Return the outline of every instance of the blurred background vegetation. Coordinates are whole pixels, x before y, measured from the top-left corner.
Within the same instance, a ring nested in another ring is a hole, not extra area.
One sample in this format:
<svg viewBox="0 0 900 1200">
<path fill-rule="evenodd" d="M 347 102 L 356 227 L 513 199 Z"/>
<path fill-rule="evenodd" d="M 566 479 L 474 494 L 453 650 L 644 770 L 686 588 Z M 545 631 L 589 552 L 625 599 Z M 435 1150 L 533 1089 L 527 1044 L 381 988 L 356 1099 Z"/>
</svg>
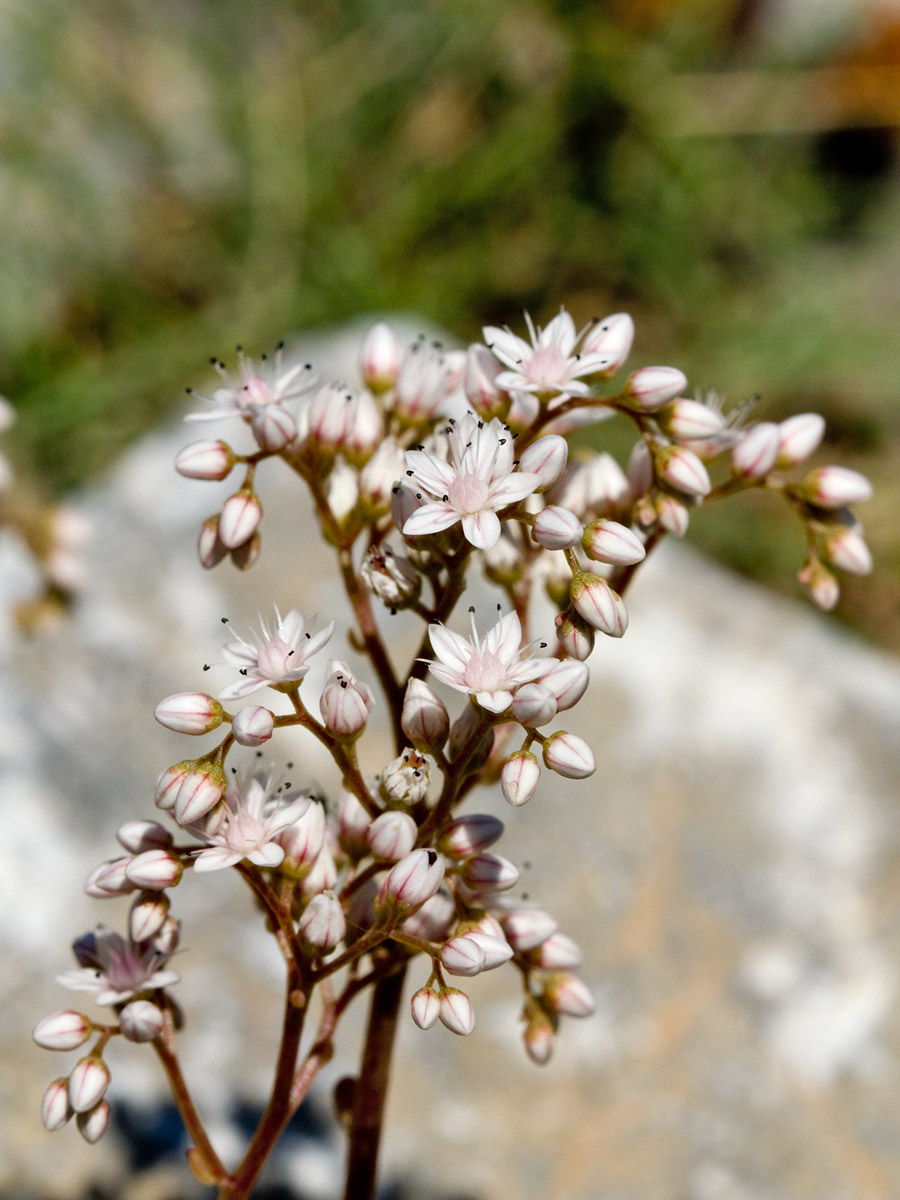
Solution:
<svg viewBox="0 0 900 1200">
<path fill-rule="evenodd" d="M 255 353 L 297 330 L 393 309 L 421 313 L 466 341 L 487 321 L 517 325 L 524 307 L 545 322 L 563 301 L 579 320 L 626 308 L 638 321 L 633 365 L 661 362 L 680 366 L 699 390 L 715 385 L 733 403 L 759 393 L 758 416 L 773 419 L 812 408 L 828 417 L 831 442 L 823 455 L 869 473 L 879 490 L 862 514 L 879 565 L 874 579 L 847 582 L 841 614 L 882 642 L 900 650 L 899 462 L 900 172 L 900 6 L 852 0 L 342 0 L 3 0 L 0 13 L 0 388 L 21 411 L 11 442 L 18 469 L 55 496 L 87 482 L 130 439 L 181 405 L 184 385 L 206 380 L 205 362 L 239 341 Z M 762 496 L 697 515 L 690 536 L 719 557 L 794 594 L 803 531 L 769 506 L 762 538 L 745 536 L 748 516 Z"/>
</svg>

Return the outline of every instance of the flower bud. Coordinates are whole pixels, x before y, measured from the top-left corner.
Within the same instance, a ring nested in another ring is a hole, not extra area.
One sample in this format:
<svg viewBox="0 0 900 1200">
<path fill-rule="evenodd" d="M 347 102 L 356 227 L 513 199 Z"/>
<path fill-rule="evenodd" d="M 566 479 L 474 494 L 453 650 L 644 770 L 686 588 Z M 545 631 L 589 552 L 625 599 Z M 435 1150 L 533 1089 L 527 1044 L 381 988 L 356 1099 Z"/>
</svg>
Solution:
<svg viewBox="0 0 900 1200">
<path fill-rule="evenodd" d="M 451 974 L 461 976 L 473 976 L 481 973 L 485 968 L 486 957 L 484 951 L 475 940 L 466 936 L 459 936 L 452 939 L 443 946 L 441 953 L 441 965 Z"/>
<path fill-rule="evenodd" d="M 161 929 L 169 914 L 170 902 L 163 892 L 155 891 L 144 891 L 136 898 L 129 913 L 129 931 L 133 940 L 137 942 L 147 941 Z"/>
<path fill-rule="evenodd" d="M 473 941 L 480 947 L 484 954 L 484 970 L 491 970 L 509 961 L 513 956 L 513 950 L 502 934 L 499 926 L 497 935 L 478 929 L 470 930 L 465 935 L 469 940 Z"/>
<path fill-rule="evenodd" d="M 71 1119 L 74 1112 L 70 1104 L 68 1094 L 68 1080 L 65 1076 L 53 1081 L 46 1090 L 43 1097 L 41 1107 L 41 1118 L 46 1129 L 51 1133 L 60 1129 Z"/>
<path fill-rule="evenodd" d="M 262 450 L 272 453 L 278 453 L 296 439 L 298 434 L 297 424 L 292 414 L 280 404 L 270 403 L 259 408 L 252 413 L 250 421 L 251 430 L 257 443 Z"/>
<path fill-rule="evenodd" d="M 655 419 L 664 433 L 680 441 L 687 441 L 713 438 L 725 428 L 725 418 L 721 410 L 699 401 L 681 398 L 673 401 L 657 412 Z"/>
<path fill-rule="evenodd" d="M 231 550 L 230 555 L 232 564 L 238 569 L 244 571 L 251 569 L 258 559 L 261 552 L 261 536 L 259 532 L 255 532 L 249 540 Z"/>
<path fill-rule="evenodd" d="M 198 555 L 201 565 L 206 569 L 210 569 L 217 565 L 228 553 L 227 547 L 222 542 L 219 537 L 219 515 L 215 514 L 203 521 L 198 538 Z"/>
<path fill-rule="evenodd" d="M 583 531 L 582 543 L 587 556 L 593 560 L 615 565 L 631 565 L 644 560 L 646 553 L 643 542 L 631 529 L 617 522 L 606 519 L 599 519 L 586 527 Z"/>
<path fill-rule="evenodd" d="M 397 530 L 402 531 L 407 521 L 425 502 L 412 486 L 402 481 L 398 481 L 392 488 L 391 495 L 391 515 L 393 523 Z M 407 539 L 415 543 L 415 539 Z"/>
<path fill-rule="evenodd" d="M 872 555 L 860 531 L 852 527 L 841 527 L 825 536 L 823 547 L 824 554 L 831 565 L 850 574 L 862 576 L 869 574 L 873 567 Z"/>
<path fill-rule="evenodd" d="M 183 476 L 194 479 L 217 481 L 226 478 L 234 466 L 236 458 L 230 446 L 220 440 L 204 440 L 189 444 L 178 453 L 175 460 L 175 469 Z"/>
<path fill-rule="evenodd" d="M 276 839 L 285 851 L 285 862 L 283 868 L 297 873 L 312 864 L 321 852 L 325 844 L 326 832 L 326 816 L 324 804 L 313 800 L 301 816 L 291 825 L 281 831 Z M 365 835 L 363 835 L 363 847 L 365 844 Z"/>
<path fill-rule="evenodd" d="M 660 494 L 654 498 L 654 508 L 656 516 L 662 528 L 674 536 L 683 537 L 687 532 L 689 521 L 689 515 L 687 507 L 680 501 L 671 496 Z"/>
<path fill-rule="evenodd" d="M 521 685 L 514 694 L 511 708 L 516 721 L 528 728 L 537 728 L 549 722 L 555 717 L 557 710 L 556 701 L 551 691 L 541 683 L 534 682 Z"/>
<path fill-rule="evenodd" d="M 555 550 L 565 549 L 578 544 L 582 537 L 583 532 L 581 522 L 577 516 L 569 510 L 559 506 L 551 505 L 541 511 L 536 517 L 532 531 L 536 541 L 546 549 Z"/>
<path fill-rule="evenodd" d="M 502 820 L 488 814 L 470 814 L 456 818 L 449 824 L 439 840 L 438 846 L 441 851 L 456 860 L 463 860 L 486 849 L 497 841 L 503 833 L 504 827 Z"/>
<path fill-rule="evenodd" d="M 409 746 L 404 752 L 385 767 L 381 773 L 380 790 L 385 803 L 393 806 L 398 805 L 411 806 L 417 803 L 427 795 L 430 773 L 428 761 Z"/>
<path fill-rule="evenodd" d="M 135 819 L 120 826 L 116 834 L 117 839 L 126 850 L 132 853 L 139 853 L 146 850 L 164 848 L 171 846 L 173 839 L 171 834 L 159 823 L 151 820 Z"/>
<path fill-rule="evenodd" d="M 615 313 L 597 321 L 584 337 L 581 347 L 581 357 L 595 354 L 604 356 L 608 363 L 593 377 L 600 378 L 611 378 L 620 368 L 627 358 L 632 346 L 634 335 L 634 321 L 628 313 Z"/>
<path fill-rule="evenodd" d="M 687 380 L 684 374 L 676 368 L 661 366 L 652 366 L 639 369 L 628 377 L 623 392 L 623 401 L 627 406 L 642 412 L 654 412 L 682 393 L 686 386 Z"/>
<path fill-rule="evenodd" d="M 261 523 L 263 512 L 259 498 L 253 490 L 245 487 L 227 498 L 222 507 L 219 519 L 218 537 L 222 544 L 230 550 L 243 545 L 252 537 Z"/>
<path fill-rule="evenodd" d="M 555 934 L 558 928 L 558 923 L 551 915 L 540 909 L 512 909 L 499 914 L 499 921 L 508 942 L 514 952 L 520 954 L 533 950 Z"/>
<path fill-rule="evenodd" d="M 76 1117 L 76 1124 L 79 1132 L 84 1140 L 90 1144 L 95 1144 L 103 1135 L 108 1127 L 110 1112 L 110 1107 L 107 1101 L 103 1100 L 88 1111 L 78 1113 Z"/>
<path fill-rule="evenodd" d="M 529 960 L 535 967 L 548 970 L 577 968 L 583 962 L 583 954 L 573 939 L 559 932 L 555 932 L 529 951 Z"/>
<path fill-rule="evenodd" d="M 126 868 L 131 860 L 128 855 L 100 863 L 86 879 L 84 887 L 86 894 L 94 898 L 103 899 L 126 894 L 136 890 L 136 886 L 125 875 Z"/>
<path fill-rule="evenodd" d="M 411 1011 L 414 1022 L 421 1030 L 426 1030 L 432 1027 L 438 1019 L 440 1012 L 440 998 L 437 993 L 428 987 L 423 987 L 414 993 L 411 999 Z"/>
<path fill-rule="evenodd" d="M 385 878 L 379 897 L 380 903 L 393 902 L 402 910 L 412 910 L 419 907 L 436 892 L 444 876 L 444 862 L 433 849 L 418 849 L 413 851 L 395 865 Z"/>
<path fill-rule="evenodd" d="M 632 448 L 627 466 L 627 475 L 631 492 L 636 496 L 642 496 L 652 485 L 654 480 L 653 467 L 653 460 L 646 442 L 641 438 Z"/>
<path fill-rule="evenodd" d="M 504 764 L 500 776 L 501 791 L 505 801 L 514 806 L 522 806 L 535 794 L 540 778 L 540 768 L 534 754 L 527 750 L 519 750 L 511 755 Z"/>
<path fill-rule="evenodd" d="M 196 692 L 185 692 L 171 695 L 160 702 L 154 710 L 155 719 L 163 726 L 175 732 L 192 735 L 201 735 L 214 729 L 222 723 L 226 715 L 222 705 L 212 697 L 204 693 Z"/>
<path fill-rule="evenodd" d="M 381 443 L 384 433 L 384 424 L 380 407 L 371 392 L 365 391 L 354 393 L 348 427 L 340 448 L 347 460 L 356 467 L 360 467 L 370 459 Z"/>
<path fill-rule="evenodd" d="M 775 466 L 781 443 L 780 426 L 770 422 L 762 422 L 753 426 L 744 433 L 731 450 L 731 460 L 734 471 L 748 479 L 756 480 L 764 478 Z"/>
<path fill-rule="evenodd" d="M 171 811 L 174 807 L 176 798 L 181 785 L 196 764 L 192 759 L 176 764 L 162 772 L 157 781 L 155 792 L 155 802 L 157 807 L 165 811 Z"/>
<path fill-rule="evenodd" d="M 332 659 L 329 665 L 330 674 L 322 693 L 319 704 L 324 726 L 335 736 L 342 739 L 353 739 L 361 733 L 375 702 L 374 696 L 367 684 L 358 682 L 341 660 Z"/>
<path fill-rule="evenodd" d="M 450 1031 L 461 1036 L 466 1036 L 473 1031 L 475 1022 L 473 1006 L 468 996 L 460 990 L 453 988 L 449 988 L 444 990 L 440 998 L 439 1007 L 439 1017 L 442 1024 Z"/>
<path fill-rule="evenodd" d="M 168 916 L 159 930 L 151 939 L 151 947 L 168 958 L 177 950 L 180 940 L 180 923 L 174 916 Z"/>
<path fill-rule="evenodd" d="M 543 1065 L 548 1062 L 552 1054 L 555 1030 L 552 1018 L 539 1004 L 528 1005 L 527 1019 L 523 1034 L 523 1040 L 526 1052 L 531 1060 L 538 1065 Z"/>
<path fill-rule="evenodd" d="M 821 442 L 825 431 L 825 419 L 818 413 L 802 413 L 788 418 L 779 424 L 780 444 L 777 466 L 782 467 L 796 465 L 809 457 Z"/>
<path fill-rule="evenodd" d="M 502 419 L 507 415 L 510 405 L 510 397 L 506 391 L 496 385 L 496 377 L 503 371 L 503 367 L 487 347 L 481 344 L 473 344 L 468 348 L 463 376 L 463 388 L 466 396 L 475 411 L 483 420 L 488 421 L 495 417 Z"/>
<path fill-rule="evenodd" d="M 69 1076 L 68 1087 L 68 1096 L 71 1107 L 77 1113 L 86 1112 L 95 1106 L 103 1097 L 110 1083 L 110 1072 L 101 1058 L 92 1055 L 79 1060 Z"/>
<path fill-rule="evenodd" d="M 572 602 L 579 615 L 593 627 L 612 637 L 622 637 L 627 629 L 628 623 L 627 611 L 621 598 L 603 578 L 586 572 L 577 580 L 573 581 L 570 591 Z"/>
<path fill-rule="evenodd" d="M 711 482 L 705 466 L 700 458 L 691 451 L 681 446 L 660 447 L 655 454 L 656 467 L 662 480 L 677 491 L 693 496 L 705 496 L 711 491 Z"/>
<path fill-rule="evenodd" d="M 543 760 L 546 767 L 567 778 L 578 779 L 589 777 L 596 769 L 595 756 L 587 743 L 579 736 L 563 731 L 551 735 L 543 745 Z"/>
<path fill-rule="evenodd" d="M 431 419 L 437 412 L 443 400 L 457 381 L 457 360 L 444 355 L 438 346 L 430 346 L 421 340 L 412 344 L 404 356 L 396 382 L 393 408 L 396 415 L 408 424 L 421 424 Z"/>
<path fill-rule="evenodd" d="M 420 751 L 439 750 L 447 740 L 450 725 L 448 711 L 442 702 L 424 682 L 416 678 L 411 678 L 408 682 L 404 698 L 401 716 L 401 728 L 415 748 Z"/>
<path fill-rule="evenodd" d="M 833 574 L 817 559 L 806 563 L 798 574 L 798 579 L 801 583 L 805 584 L 814 603 L 824 611 L 829 611 L 835 607 L 839 598 L 840 592 L 838 581 Z"/>
<path fill-rule="evenodd" d="M 178 789 L 174 803 L 174 815 L 179 824 L 188 825 L 205 815 L 219 802 L 225 790 L 226 782 L 221 764 L 205 762 L 197 760 L 185 775 Z"/>
<path fill-rule="evenodd" d="M 333 855 L 327 843 L 318 855 L 302 881 L 301 889 L 304 896 L 311 896 L 334 889 L 337 881 L 337 870 Z"/>
<path fill-rule="evenodd" d="M 269 740 L 272 736 L 274 731 L 274 717 L 271 711 L 262 706 L 256 705 L 251 705 L 239 711 L 232 719 L 232 733 L 236 742 L 242 746 L 257 747 Z"/>
<path fill-rule="evenodd" d="M 478 708 L 468 703 L 460 715 L 453 723 L 450 731 L 447 749 L 448 758 L 452 761 L 472 737 L 477 726 L 481 725 L 481 718 Z M 478 747 L 469 763 L 469 772 L 476 771 L 487 762 L 494 742 L 494 731 L 489 726 L 479 740 Z"/>
<path fill-rule="evenodd" d="M 368 833 L 368 844 L 373 857 L 381 861 L 397 862 L 413 850 L 418 833 L 416 822 L 405 812 L 393 810 L 381 814 L 371 823 Z"/>
<path fill-rule="evenodd" d="M 594 648 L 595 636 L 593 627 L 572 609 L 564 613 L 557 614 L 555 621 L 557 638 L 568 656 L 579 661 L 587 660 Z"/>
<path fill-rule="evenodd" d="M 489 852 L 482 852 L 466 860 L 460 872 L 460 876 L 468 887 L 479 892 L 502 891 L 515 886 L 521 874 L 515 864 L 505 857 Z"/>
<path fill-rule="evenodd" d="M 872 495 L 872 485 L 866 477 L 855 471 L 837 466 L 826 466 L 809 472 L 798 487 L 792 489 L 804 499 L 822 508 L 831 509 L 842 508 L 869 500 Z"/>
<path fill-rule="evenodd" d="M 345 789 L 340 796 L 338 808 L 338 840 L 343 851 L 352 859 L 358 859 L 368 853 L 368 831 L 373 819 L 355 794 Z"/>
<path fill-rule="evenodd" d="M 64 1010 L 47 1017 L 38 1023 L 32 1033 L 32 1038 L 38 1046 L 51 1050 L 66 1051 L 74 1049 L 83 1044 L 90 1036 L 94 1025 L 84 1014 L 71 1010 Z"/>
<path fill-rule="evenodd" d="M 591 1016 L 595 1010 L 594 1000 L 589 988 L 579 977 L 567 971 L 553 972 L 545 981 L 542 996 L 543 1002 L 554 1011 L 563 1015 L 578 1017 Z"/>
<path fill-rule="evenodd" d="M 442 942 L 447 936 L 452 925 L 456 919 L 456 906 L 453 897 L 447 888 L 442 885 L 437 892 L 412 914 L 403 921 L 401 928 L 409 935 L 433 942 Z"/>
<path fill-rule="evenodd" d="M 152 1041 L 162 1032 L 164 1024 L 163 1012 L 154 1004 L 146 1000 L 135 1000 L 128 1004 L 121 1010 L 119 1018 L 122 1034 L 129 1040 L 139 1043 Z"/>
<path fill-rule="evenodd" d="M 306 944 L 319 953 L 328 953 L 342 941 L 346 932 L 346 920 L 341 904 L 331 890 L 318 893 L 310 899 L 298 923 L 298 932 Z"/>
<path fill-rule="evenodd" d="M 523 453 L 519 461 L 519 469 L 523 472 L 536 474 L 540 481 L 535 490 L 541 492 L 550 487 L 560 479 L 566 466 L 568 455 L 568 444 L 564 438 L 556 434 L 548 434 L 532 443 Z"/>
<path fill-rule="evenodd" d="M 178 885 L 184 870 L 180 857 L 166 850 L 154 849 L 142 853 L 132 858 L 126 868 L 126 877 L 133 883 L 145 890 L 161 890 Z"/>
<path fill-rule="evenodd" d="M 392 327 L 385 322 L 378 322 L 368 330 L 362 345 L 359 365 L 363 383 L 374 393 L 380 393 L 388 390 L 394 386 L 400 367 L 402 353 L 398 336 Z"/>
<path fill-rule="evenodd" d="M 541 677 L 541 684 L 550 690 L 556 701 L 558 711 L 564 711 L 573 707 L 584 695 L 590 680 L 590 671 L 586 664 L 576 659 L 566 659 L 556 663 L 552 668 Z"/>
<path fill-rule="evenodd" d="M 405 468 L 405 453 L 394 437 L 390 436 L 381 441 L 374 453 L 361 469 L 358 479 L 358 489 L 359 497 L 370 514 L 379 516 L 387 513 L 390 509 L 393 485 L 403 476 Z"/>
</svg>

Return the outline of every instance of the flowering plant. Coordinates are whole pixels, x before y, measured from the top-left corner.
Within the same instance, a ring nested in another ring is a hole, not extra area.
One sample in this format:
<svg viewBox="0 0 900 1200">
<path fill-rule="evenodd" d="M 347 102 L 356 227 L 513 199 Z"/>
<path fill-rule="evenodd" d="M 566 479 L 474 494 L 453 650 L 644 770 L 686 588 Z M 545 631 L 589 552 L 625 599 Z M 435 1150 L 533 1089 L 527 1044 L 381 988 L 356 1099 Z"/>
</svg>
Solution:
<svg viewBox="0 0 900 1200">
<path fill-rule="evenodd" d="M 97 899 L 132 896 L 126 937 L 101 924 L 73 944 L 79 967 L 59 977 L 112 1012 L 106 1023 L 72 1009 L 45 1018 L 33 1031 L 37 1044 L 57 1051 L 91 1047 L 44 1095 L 43 1121 L 53 1131 L 74 1119 L 83 1138 L 96 1142 L 108 1123 L 106 1046 L 114 1036 L 150 1044 L 161 1062 L 192 1143 L 187 1157 L 195 1176 L 226 1200 L 248 1197 L 282 1132 L 330 1057 L 342 1014 L 363 992 L 369 996 L 369 1020 L 358 1077 L 338 1097 L 349 1139 L 345 1197 L 372 1198 L 392 1047 L 407 975 L 412 976 L 411 1016 L 416 1025 L 468 1036 L 476 1024 L 472 999 L 455 981 L 509 964 L 519 975 L 524 1049 L 536 1064 L 549 1060 L 562 1017 L 591 1015 L 592 992 L 577 973 L 581 952 L 547 911 L 510 898 L 519 868 L 494 849 L 505 828 L 499 818 L 464 807 L 475 788 L 497 784 L 508 805 L 519 808 L 541 791 L 542 771 L 581 780 L 597 769 L 589 744 L 555 723 L 587 693 L 596 634 L 621 638 L 629 621 L 624 596 L 640 565 L 667 534 L 683 537 L 694 508 L 747 488 L 763 488 L 789 504 L 805 524 L 809 551 L 798 578 L 825 609 L 837 600 L 836 570 L 868 572 L 870 557 L 851 507 L 871 494 L 864 477 L 833 465 L 794 473 L 821 441 L 825 423 L 811 412 L 778 423 L 745 424 L 745 409 L 726 415 L 715 398 L 685 399 L 686 376 L 672 367 L 642 367 L 615 390 L 611 383 L 630 351 L 634 325 L 625 313 L 590 323 L 580 334 L 564 309 L 541 331 L 529 324 L 529 341 L 495 327 L 464 354 L 418 341 L 405 351 L 391 327 L 378 323 L 363 340 L 358 385 L 318 380 L 309 366 L 284 366 L 281 354 L 259 367 L 242 355 L 236 380 L 216 361 L 220 382 L 200 418 L 241 421 L 253 436 L 246 452 L 221 439 L 194 442 L 177 455 L 177 471 L 194 480 L 224 480 L 240 465 L 244 478 L 199 532 L 199 558 L 208 569 L 227 558 L 244 571 L 260 556 L 263 510 L 254 479 L 260 462 L 276 457 L 309 488 L 321 534 L 333 550 L 348 604 L 347 614 L 319 625 L 294 608 L 246 636 L 230 629 L 222 665 L 234 673 L 216 696 L 193 690 L 163 698 L 154 715 L 163 726 L 188 736 L 225 732 L 214 749 L 164 769 L 156 785 L 155 804 L 172 824 L 136 818 L 117 830 L 122 853 L 93 869 L 85 887 Z M 171 990 L 180 978 L 170 965 L 181 935 L 169 896 L 188 869 L 201 873 L 232 867 L 254 894 L 284 962 L 285 992 L 280 1044 L 268 1103 L 239 1163 L 225 1164 L 211 1141 L 181 1069 L 177 1035 L 184 1018 Z M 259 750 L 283 729 L 300 729 L 327 748 L 340 774 L 342 791 L 330 800 L 281 780 Z M 637 439 L 625 470 L 607 453 L 570 461 L 568 434 L 617 413 L 632 423 Z M 472 569 L 497 590 L 499 614 L 490 626 L 471 607 L 467 633 L 457 614 Z M 310 659 L 345 635 L 362 660 L 358 668 L 333 658 L 319 696 L 308 696 Z M 399 664 L 378 609 L 418 622 L 418 646 L 408 662 Z M 387 717 L 394 745 L 390 762 L 375 759 L 363 736 L 377 708 Z M 556 606 L 555 629 L 529 627 L 540 619 L 539 592 Z M 240 763 L 241 747 L 255 751 L 251 767 Z"/>
</svg>

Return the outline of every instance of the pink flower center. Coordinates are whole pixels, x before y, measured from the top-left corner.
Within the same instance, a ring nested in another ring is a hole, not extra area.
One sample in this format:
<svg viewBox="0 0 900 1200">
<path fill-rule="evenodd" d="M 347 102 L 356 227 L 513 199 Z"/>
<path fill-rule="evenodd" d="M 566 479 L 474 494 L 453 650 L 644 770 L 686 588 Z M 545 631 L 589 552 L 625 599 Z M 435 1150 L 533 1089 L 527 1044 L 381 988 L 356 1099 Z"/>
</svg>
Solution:
<svg viewBox="0 0 900 1200">
<path fill-rule="evenodd" d="M 448 493 L 450 503 L 456 512 L 463 514 L 474 514 L 482 511 L 488 506 L 489 490 L 489 485 L 477 476 L 469 473 L 457 476 L 450 485 Z"/>
<path fill-rule="evenodd" d="M 267 640 L 259 649 L 257 659 L 259 674 L 268 679 L 277 679 L 282 678 L 287 674 L 301 665 L 301 660 L 292 647 L 282 639 L 276 636 Z"/>
<path fill-rule="evenodd" d="M 569 378 L 570 363 L 568 357 L 562 353 L 558 346 L 551 344 L 537 347 L 523 373 L 530 382 L 538 386 L 552 387 L 567 382 Z"/>
<path fill-rule="evenodd" d="M 273 390 L 267 381 L 256 375 L 251 375 L 245 379 L 241 394 L 241 407 L 250 409 L 267 405 L 273 402 L 274 398 Z"/>
<path fill-rule="evenodd" d="M 466 665 L 463 677 L 466 685 L 473 692 L 493 692 L 501 689 L 507 677 L 507 667 L 500 657 L 491 651 L 475 651 Z"/>
<path fill-rule="evenodd" d="M 223 840 L 228 849 L 236 853 L 246 854 L 258 848 L 265 839 L 265 829 L 262 823 L 249 813 L 241 812 L 232 816 L 228 822 L 223 834 Z"/>
</svg>

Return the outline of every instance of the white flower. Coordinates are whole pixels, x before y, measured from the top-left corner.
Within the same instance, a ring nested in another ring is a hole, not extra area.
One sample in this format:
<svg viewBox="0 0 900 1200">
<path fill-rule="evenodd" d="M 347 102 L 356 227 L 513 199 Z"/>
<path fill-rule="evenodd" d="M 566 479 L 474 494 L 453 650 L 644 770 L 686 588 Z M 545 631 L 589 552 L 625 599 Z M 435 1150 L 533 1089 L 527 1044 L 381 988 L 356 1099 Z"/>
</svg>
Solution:
<svg viewBox="0 0 900 1200">
<path fill-rule="evenodd" d="M 307 660 L 327 643 L 336 627 L 334 619 L 315 635 L 305 632 L 305 623 L 298 609 L 293 609 L 283 619 L 276 605 L 277 624 L 271 632 L 264 622 L 260 622 L 260 636 L 255 635 L 252 643 L 234 634 L 236 640 L 225 645 L 223 651 L 227 664 L 238 669 L 243 678 L 223 689 L 218 698 L 222 700 L 233 700 L 247 696 L 265 686 L 272 686 L 299 681 L 309 672 Z"/>
<path fill-rule="evenodd" d="M 94 933 L 86 934 L 74 943 L 73 950 L 82 968 L 65 972 L 58 976 L 58 982 L 74 990 L 94 993 L 98 1005 L 111 1005 L 121 1003 L 145 991 L 166 987 L 178 982 L 179 976 L 174 970 L 164 968 L 169 956 L 156 948 L 125 939 L 106 925 L 99 924 Z"/>
<path fill-rule="evenodd" d="M 402 532 L 409 537 L 440 532 L 461 521 L 464 535 L 473 546 L 488 550 L 495 546 L 500 537 L 501 525 L 497 512 L 533 493 L 541 483 L 538 474 L 514 470 L 513 436 L 496 418 L 487 423 L 468 413 L 460 422 L 448 424 L 449 462 L 421 449 L 406 452 L 407 471 L 417 485 L 436 498 L 421 505 L 404 523 Z"/>
<path fill-rule="evenodd" d="M 521 685 L 543 675 L 553 663 L 547 659 L 521 658 L 521 624 L 515 612 L 506 615 L 479 640 L 473 618 L 471 641 L 437 623 L 428 627 L 431 644 L 439 660 L 430 664 L 430 671 L 438 680 L 457 690 L 473 696 L 481 707 L 493 713 L 503 712 L 511 705 L 514 691 Z"/>
<path fill-rule="evenodd" d="M 576 353 L 576 348 L 585 331 L 577 333 L 571 316 L 563 308 L 543 330 L 535 328 L 529 314 L 525 314 L 531 341 L 531 345 L 508 330 L 490 326 L 483 329 L 485 341 L 495 356 L 508 368 L 495 378 L 495 385 L 510 391 L 530 392 L 542 396 L 580 396 L 588 394 L 589 389 L 582 377 L 594 375 L 609 368 L 612 360 L 608 353 Z"/>
<path fill-rule="evenodd" d="M 200 851 L 194 861 L 194 871 L 209 871 L 231 866 L 245 858 L 259 866 L 270 867 L 278 866 L 283 860 L 285 851 L 275 840 L 279 834 L 302 817 L 311 803 L 311 796 L 306 792 L 285 792 L 283 785 L 273 789 L 274 781 L 269 773 L 257 773 L 247 776 L 235 776 L 224 797 L 226 809 L 223 821 L 207 833 L 197 826 L 192 831 L 210 843 L 210 848 Z"/>
<path fill-rule="evenodd" d="M 223 386 L 216 388 L 210 396 L 188 390 L 188 394 L 196 396 L 212 407 L 204 411 L 188 414 L 185 419 L 189 421 L 206 421 L 236 416 L 251 418 L 272 405 L 280 405 L 304 394 L 316 384 L 317 380 L 309 364 L 296 364 L 286 368 L 283 363 L 283 345 L 279 345 L 272 361 L 264 355 L 259 367 L 238 349 L 239 380 L 234 380 L 220 360 L 211 359 L 212 365 L 222 380 Z"/>
</svg>

